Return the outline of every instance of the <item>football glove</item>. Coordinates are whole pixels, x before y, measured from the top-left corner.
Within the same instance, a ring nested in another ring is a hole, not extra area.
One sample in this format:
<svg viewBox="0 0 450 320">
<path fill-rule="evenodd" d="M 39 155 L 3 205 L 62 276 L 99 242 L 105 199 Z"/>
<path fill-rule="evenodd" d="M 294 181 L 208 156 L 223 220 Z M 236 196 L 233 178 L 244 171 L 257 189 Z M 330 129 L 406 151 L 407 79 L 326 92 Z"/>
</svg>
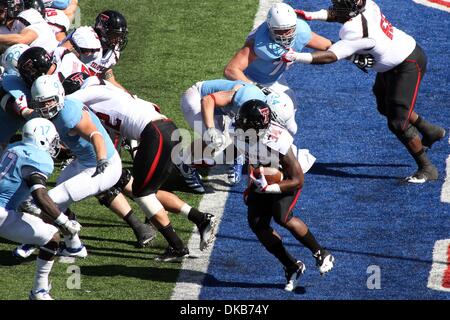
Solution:
<svg viewBox="0 0 450 320">
<path fill-rule="evenodd" d="M 295 9 L 294 11 L 297 15 L 297 17 L 302 19 L 305 20 L 309 21 L 313 19 L 312 18 L 310 14 L 309 13 L 299 9 Z"/>
<path fill-rule="evenodd" d="M 92 176 L 93 177 L 94 177 L 100 174 L 104 173 L 105 169 L 110 165 L 110 162 L 106 159 L 99 159 L 97 162 L 96 170 Z"/>
<path fill-rule="evenodd" d="M 364 72 L 367 73 L 368 73 L 367 68 L 372 68 L 375 62 L 375 61 L 372 55 L 368 54 L 353 54 L 351 58 L 352 62 L 360 69 Z"/>
<path fill-rule="evenodd" d="M 267 181 L 264 175 L 264 174 L 261 173 L 259 178 L 256 178 L 253 173 L 252 171 L 249 176 L 252 182 L 255 186 L 256 187 L 255 191 L 259 193 L 264 193 L 268 185 Z"/>
<path fill-rule="evenodd" d="M 226 137 L 224 135 L 221 131 L 217 129 L 212 127 L 213 128 L 208 128 L 206 132 L 207 136 L 207 141 L 214 149 L 218 149 L 224 146 L 226 141 Z"/>
</svg>

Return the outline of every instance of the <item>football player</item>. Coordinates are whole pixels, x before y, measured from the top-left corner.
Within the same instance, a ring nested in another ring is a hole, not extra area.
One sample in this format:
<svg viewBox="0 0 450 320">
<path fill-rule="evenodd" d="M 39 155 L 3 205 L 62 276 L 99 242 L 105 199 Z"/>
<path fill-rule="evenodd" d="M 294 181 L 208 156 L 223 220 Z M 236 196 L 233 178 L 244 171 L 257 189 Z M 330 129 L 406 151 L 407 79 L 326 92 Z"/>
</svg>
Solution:
<svg viewBox="0 0 450 320">
<path fill-rule="evenodd" d="M 414 111 L 415 103 L 421 81 L 426 72 L 427 60 L 425 53 L 414 38 L 392 25 L 373 0 L 333 0 L 330 9 L 316 12 L 308 12 L 300 11 L 299 14 L 309 20 L 313 19 L 338 22 L 344 25 L 340 29 L 341 40 L 336 43 L 325 52 L 301 53 L 291 50 L 282 57 L 285 62 L 297 62 L 313 64 L 325 64 L 351 57 L 355 54 L 370 54 L 370 56 L 362 56 L 355 61 L 363 68 L 372 65 L 377 74 L 373 89 L 376 99 L 378 111 L 387 118 L 388 128 L 406 148 L 414 159 L 418 167 L 416 172 L 404 180 L 410 183 L 424 183 L 438 178 L 438 171 L 426 154 L 425 147 L 429 148 L 432 144 L 445 136 L 445 130 L 439 126 L 429 123 Z"/>
<path fill-rule="evenodd" d="M 235 143 L 237 147 L 248 159 L 251 167 L 267 166 L 280 168 L 285 179 L 278 183 L 268 184 L 262 170 L 260 176 L 255 176 L 250 167 L 250 183 L 248 188 L 244 193 L 244 200 L 248 207 L 248 222 L 251 228 L 265 248 L 281 262 L 285 269 L 286 281 L 285 291 L 295 291 L 299 278 L 305 270 L 305 265 L 290 255 L 283 245 L 281 237 L 270 225 L 272 217 L 276 223 L 290 231 L 295 238 L 311 251 L 321 274 L 328 272 L 333 268 L 334 257 L 318 243 L 309 229 L 303 221 L 293 215 L 293 209 L 299 197 L 304 181 L 303 171 L 291 148 L 293 138 L 284 127 L 272 121 L 272 114 L 270 108 L 263 100 L 250 100 L 243 104 L 236 116 L 236 139 Z"/>
<path fill-rule="evenodd" d="M 73 153 L 77 157 L 61 173 L 57 180 L 57 185 L 49 191 L 49 195 L 62 211 L 68 209 L 71 204 L 107 190 L 116 184 L 121 175 L 122 169 L 121 159 L 97 116 L 86 108 L 82 103 L 74 99 L 65 99 L 63 86 L 55 76 L 43 75 L 34 82 L 31 89 L 32 107 L 41 117 L 51 120 L 54 124 L 60 136 L 61 140 Z M 70 256 L 87 257 L 87 251 L 77 235 L 70 238 L 64 238 L 66 247 L 61 249 L 61 255 Z"/>
<path fill-rule="evenodd" d="M 199 82 L 194 85 L 185 92 L 181 99 L 181 106 L 184 116 L 191 128 L 199 134 L 203 139 L 203 150 L 207 144 L 215 150 L 220 150 L 226 147 L 227 143 L 226 135 L 228 130 L 229 125 L 242 104 L 249 100 L 254 99 L 266 100 L 265 94 L 256 86 L 243 81 L 234 81 L 219 79 Z M 184 160 L 181 164 L 177 166 L 184 177 L 189 186 L 198 192 L 204 192 L 204 187 L 198 174 L 195 169 L 186 165 Z M 242 175 L 243 157 L 238 155 L 234 160 L 234 165 L 229 168 L 228 175 L 229 183 L 233 185 L 239 183 Z M 195 150 L 195 140 L 191 146 L 191 150 Z M 211 159 L 205 159 L 210 162 L 215 162 Z M 186 153 L 185 158 L 190 155 Z"/>
<path fill-rule="evenodd" d="M 118 63 L 121 53 L 126 47 L 128 40 L 128 28 L 126 19 L 121 13 L 111 10 L 107 10 L 100 13 L 96 18 L 94 27 L 90 27 L 86 26 L 78 28 L 70 34 L 67 37 L 60 45 L 76 53 L 79 57 L 90 69 L 90 75 L 96 75 L 101 78 L 110 82 L 122 89 L 126 90 L 115 78 L 112 68 Z"/>
<path fill-rule="evenodd" d="M 78 9 L 78 0 L 43 0 L 44 4 L 46 8 L 51 8 L 59 10 L 62 10 L 65 15 L 69 18 L 71 24 L 73 22 L 75 18 L 76 12 Z"/>
<path fill-rule="evenodd" d="M 213 215 L 201 212 L 189 206 L 172 193 L 160 190 L 161 186 L 170 174 L 172 165 L 171 159 L 174 142 L 171 137 L 176 128 L 172 121 L 158 111 L 154 104 L 140 99 L 134 98 L 122 90 L 111 84 L 96 77 L 91 77 L 83 81 L 72 81 L 72 77 L 68 77 L 64 83 L 67 92 L 76 91 L 68 96 L 81 101 L 101 118 L 106 126 L 126 138 L 140 142 L 133 160 L 133 177 L 126 169 L 117 185 L 103 194 L 104 198 L 103 204 L 107 206 L 114 202 L 116 194 L 123 191 L 137 202 L 146 215 L 166 239 L 170 247 L 158 260 L 165 261 L 182 260 L 189 252 L 173 229 L 165 210 L 184 214 L 197 225 L 201 237 L 200 250 L 206 249 L 213 239 L 214 234 L 215 220 Z M 77 90 L 77 86 L 82 83 L 81 90 Z"/>
<path fill-rule="evenodd" d="M 52 30 L 38 11 L 33 8 L 25 10 L 23 0 L 0 0 L 0 23 L 2 26 L 0 29 L 0 45 L 7 46 L 19 43 L 26 44 L 33 46 L 40 46 L 46 49 L 50 54 L 57 47 L 58 43 Z"/>
<path fill-rule="evenodd" d="M 51 271 L 58 248 L 60 238 L 58 229 L 51 224 L 46 223 L 36 216 L 16 211 L 17 205 L 30 194 L 45 214 L 45 220 L 58 226 L 67 237 L 76 235 L 82 227 L 78 222 L 70 220 L 60 210 L 47 193 L 46 184 L 47 179 L 53 172 L 53 161 L 51 156 L 55 156 L 59 143 L 59 136 L 54 126 L 50 121 L 40 118 L 36 118 L 27 122 L 22 129 L 22 140 L 8 146 L 0 160 L 0 237 L 19 243 L 30 243 L 41 247 L 37 261 L 37 269 L 33 288 L 28 297 L 33 300 L 52 300 L 48 278 Z"/>
</svg>

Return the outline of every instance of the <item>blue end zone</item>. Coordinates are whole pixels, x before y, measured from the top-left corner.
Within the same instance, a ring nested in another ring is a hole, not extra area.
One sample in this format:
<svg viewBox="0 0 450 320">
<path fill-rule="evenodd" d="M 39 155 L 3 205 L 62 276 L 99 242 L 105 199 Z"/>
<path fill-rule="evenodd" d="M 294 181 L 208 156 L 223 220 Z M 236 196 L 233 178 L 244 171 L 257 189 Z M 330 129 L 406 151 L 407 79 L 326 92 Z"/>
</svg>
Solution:
<svg viewBox="0 0 450 320">
<path fill-rule="evenodd" d="M 429 155 L 440 171 L 440 180 L 426 185 L 401 185 L 398 180 L 413 173 L 416 168 L 413 160 L 387 128 L 384 118 L 378 114 L 371 90 L 376 73 L 364 74 L 347 60 L 328 66 L 295 66 L 287 76 L 291 86 L 298 93 L 299 109 L 297 115 L 299 130 L 296 140 L 297 146 L 309 149 L 318 159 L 312 170 L 305 177 L 305 186 L 295 211 L 308 225 L 318 240 L 332 251 L 336 258 L 335 270 L 321 278 L 311 254 L 283 229 L 275 225 L 291 253 L 305 262 L 307 269 L 295 294 L 283 292 L 285 279 L 282 267 L 274 257 L 265 250 L 247 226 L 246 210 L 241 194 L 245 184 L 233 189 L 227 202 L 200 299 L 450 299 L 450 294 L 427 289 L 428 276 L 431 268 L 432 252 L 435 241 L 449 238 L 449 205 L 440 202 L 440 194 L 445 175 L 445 161 L 450 153 L 448 141 L 435 144 Z M 385 1 L 377 1 L 391 23 L 415 37 L 428 55 L 428 71 L 421 88 L 415 110 L 425 118 L 449 129 L 450 109 L 450 89 L 449 13 L 415 4 L 410 0 Z M 377 265 L 381 270 L 381 290 L 367 290 L 367 267 Z M 339 25 L 313 22 L 312 30 L 337 41 Z M 329 1 L 302 0 L 291 4 L 296 7 L 312 10 L 329 6 Z"/>
</svg>

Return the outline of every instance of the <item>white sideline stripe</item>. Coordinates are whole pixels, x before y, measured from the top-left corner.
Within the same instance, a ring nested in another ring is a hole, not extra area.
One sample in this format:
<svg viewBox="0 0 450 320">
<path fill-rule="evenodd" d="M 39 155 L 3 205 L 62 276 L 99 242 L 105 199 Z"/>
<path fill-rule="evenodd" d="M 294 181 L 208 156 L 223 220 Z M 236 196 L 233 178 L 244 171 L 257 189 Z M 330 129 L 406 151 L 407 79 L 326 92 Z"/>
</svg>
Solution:
<svg viewBox="0 0 450 320">
<path fill-rule="evenodd" d="M 433 3 L 426 0 L 413 0 L 414 2 L 425 6 L 430 7 L 437 9 L 439 9 L 443 11 L 450 12 L 450 8 L 443 5 L 437 4 L 438 3 Z M 449 3 L 450 5 L 450 2 Z"/>
<path fill-rule="evenodd" d="M 442 240 L 436 241 L 433 251 L 433 262 L 431 270 L 429 276 L 428 283 L 427 287 L 431 289 L 441 291 L 450 292 L 450 288 L 446 288 L 442 287 L 443 277 L 448 267 L 448 251 L 450 244 L 450 239 L 445 239 L 447 240 Z"/>
<path fill-rule="evenodd" d="M 172 300 L 198 300 L 201 291 L 202 283 L 206 275 L 209 264 L 210 256 L 214 246 L 214 241 L 205 252 L 200 252 L 199 247 L 200 238 L 195 226 L 191 237 L 188 243 L 188 247 L 190 251 L 190 255 L 198 258 L 185 259 L 183 263 L 178 277 L 177 282 L 171 297 Z M 203 212 L 208 212 L 214 214 L 217 220 L 216 233 L 218 232 L 223 212 L 229 193 L 229 187 L 225 187 L 215 183 L 210 184 L 214 189 L 214 193 L 204 195 L 201 201 L 198 209 Z M 254 28 L 263 22 L 266 18 L 267 13 L 271 5 L 280 1 L 275 0 L 260 0 L 258 10 L 255 16 L 254 24 Z M 227 180 L 227 176 L 220 168 L 216 167 L 210 171 L 209 179 L 216 179 L 222 181 L 226 186 Z"/>
<path fill-rule="evenodd" d="M 446 175 L 444 183 L 442 187 L 441 196 L 441 202 L 446 203 L 450 203 L 450 154 L 446 161 Z M 449 139 L 449 145 L 450 143 L 450 137 Z"/>
</svg>

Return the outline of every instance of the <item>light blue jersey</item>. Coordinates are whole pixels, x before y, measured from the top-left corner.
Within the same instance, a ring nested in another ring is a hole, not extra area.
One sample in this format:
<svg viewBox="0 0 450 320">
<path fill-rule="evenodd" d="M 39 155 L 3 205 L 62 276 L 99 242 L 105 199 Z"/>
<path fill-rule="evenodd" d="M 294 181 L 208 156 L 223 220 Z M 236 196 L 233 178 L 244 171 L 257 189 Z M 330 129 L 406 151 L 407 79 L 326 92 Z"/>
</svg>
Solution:
<svg viewBox="0 0 450 320">
<path fill-rule="evenodd" d="M 0 108 L 0 144 L 7 144 L 12 136 L 25 124 L 26 120 L 22 117 L 9 114 L 2 109 L 4 108 Z M 10 74 L 4 74 L 1 84 L 3 90 L 9 93 L 16 99 L 24 95 L 30 103 L 31 95 L 30 90 L 25 83 L 19 76 Z"/>
<path fill-rule="evenodd" d="M 225 114 L 234 117 L 238 112 L 241 106 L 246 102 L 250 100 L 255 99 L 266 101 L 266 95 L 256 86 L 240 80 L 236 81 L 219 79 L 215 80 L 208 80 L 203 82 L 201 88 L 201 97 L 217 92 L 222 91 L 228 91 L 233 89 L 237 85 L 242 85 L 242 87 L 237 90 L 233 97 L 232 103 L 230 105 L 220 108 L 215 108 L 215 115 L 223 115 Z"/>
<path fill-rule="evenodd" d="M 10 210 L 16 209 L 22 201 L 23 201 L 31 194 L 25 180 L 24 173 L 38 172 L 48 177 L 52 174 L 54 167 L 53 161 L 48 152 L 40 149 L 33 145 L 18 142 L 9 145 L 4 152 L 0 161 L 0 207 Z"/>
<path fill-rule="evenodd" d="M 253 49 L 257 57 L 244 71 L 244 74 L 253 81 L 266 85 L 276 82 L 286 70 L 287 64 L 280 59 L 288 50 L 282 46 L 274 42 L 271 38 L 267 23 L 262 23 L 255 31 L 250 34 L 247 40 L 254 40 Z M 296 35 L 291 48 L 297 52 L 301 52 L 307 43 L 311 40 L 312 34 L 310 27 L 304 20 L 297 19 Z"/>
<path fill-rule="evenodd" d="M 107 159 L 110 159 L 115 153 L 115 149 L 112 141 L 96 115 L 83 105 L 83 103 L 73 98 L 66 98 L 64 101 L 64 106 L 55 117 L 51 119 L 55 126 L 60 136 L 61 141 L 67 146 L 76 157 L 80 164 L 86 167 L 96 167 L 97 161 L 95 150 L 92 144 L 78 135 L 70 135 L 69 132 L 81 121 L 83 109 L 88 112 L 92 121 L 104 138 L 107 150 Z"/>
</svg>

